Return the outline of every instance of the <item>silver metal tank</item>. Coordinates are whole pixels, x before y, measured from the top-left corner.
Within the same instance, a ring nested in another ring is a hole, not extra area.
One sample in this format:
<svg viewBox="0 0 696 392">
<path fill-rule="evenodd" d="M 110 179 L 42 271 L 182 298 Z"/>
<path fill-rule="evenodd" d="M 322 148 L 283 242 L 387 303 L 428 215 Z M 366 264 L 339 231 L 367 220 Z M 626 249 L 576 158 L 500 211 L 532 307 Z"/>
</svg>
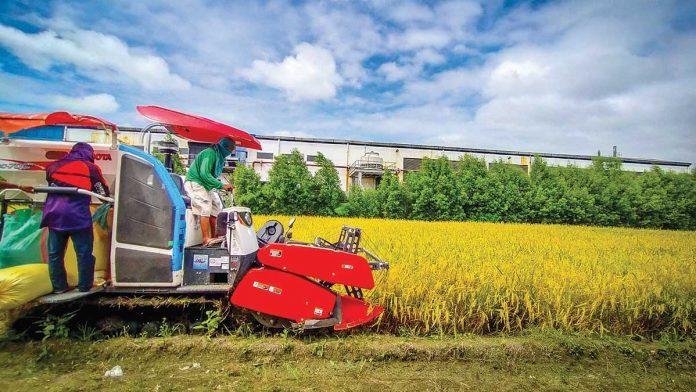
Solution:
<svg viewBox="0 0 696 392">
<path fill-rule="evenodd" d="M 361 159 L 362 167 L 366 169 L 383 169 L 383 158 L 380 157 L 379 154 L 373 151 L 369 151 Z"/>
</svg>

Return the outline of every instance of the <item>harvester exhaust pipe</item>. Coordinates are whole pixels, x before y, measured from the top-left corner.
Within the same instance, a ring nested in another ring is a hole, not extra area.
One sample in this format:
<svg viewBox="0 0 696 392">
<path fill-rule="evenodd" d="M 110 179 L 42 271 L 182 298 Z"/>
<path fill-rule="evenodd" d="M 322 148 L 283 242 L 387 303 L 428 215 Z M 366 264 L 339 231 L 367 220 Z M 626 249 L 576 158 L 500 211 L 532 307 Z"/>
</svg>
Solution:
<svg viewBox="0 0 696 392">
<path fill-rule="evenodd" d="M 164 165 L 167 170 L 171 173 L 173 172 L 173 162 L 172 158 L 173 154 L 177 154 L 179 150 L 178 143 L 174 140 L 163 140 L 158 142 L 158 151 L 164 155 Z"/>
</svg>

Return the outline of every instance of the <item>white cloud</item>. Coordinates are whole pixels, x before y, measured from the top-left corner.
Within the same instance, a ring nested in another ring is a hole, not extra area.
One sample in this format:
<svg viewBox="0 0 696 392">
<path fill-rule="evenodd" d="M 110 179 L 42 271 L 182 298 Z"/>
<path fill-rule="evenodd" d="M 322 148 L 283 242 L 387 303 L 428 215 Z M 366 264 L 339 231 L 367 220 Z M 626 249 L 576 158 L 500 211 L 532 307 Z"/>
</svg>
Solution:
<svg viewBox="0 0 696 392">
<path fill-rule="evenodd" d="M 426 143 L 435 136 L 457 132 L 462 129 L 462 125 L 471 120 L 471 116 L 463 110 L 453 107 L 436 104 L 426 104 L 417 106 L 406 107 L 393 111 L 376 113 L 357 116 L 349 121 L 350 126 L 370 136 L 369 139 L 376 140 L 375 135 L 385 135 L 396 136 L 402 141 L 414 141 L 418 143 Z"/>
<path fill-rule="evenodd" d="M 434 28 L 427 29 L 413 28 L 414 29 L 409 29 L 402 33 L 392 34 L 389 37 L 388 44 L 391 49 L 401 51 L 408 50 L 412 50 L 424 48 L 441 48 L 449 44 L 453 38 L 451 34 L 447 31 L 442 29 Z"/>
<path fill-rule="evenodd" d="M 134 81 L 146 89 L 157 90 L 180 90 L 190 88 L 190 83 L 179 76 L 171 72 L 165 60 L 158 56 L 142 53 L 138 53 L 116 37 L 89 30 L 85 30 L 73 27 L 56 30 L 47 30 L 33 34 L 24 32 L 12 27 L 0 25 L 0 44 L 6 47 L 24 62 L 28 66 L 39 71 L 48 72 L 53 66 L 66 65 L 75 66 L 78 71 L 96 80 L 109 81 L 128 79 Z"/>
<path fill-rule="evenodd" d="M 423 65 L 428 64 L 436 65 L 446 63 L 447 59 L 443 54 L 436 51 L 428 48 L 429 49 L 425 49 L 418 51 L 414 57 L 414 63 Z"/>
<path fill-rule="evenodd" d="M 65 88 L 29 78 L 5 73 L 0 70 L 0 100 L 21 107 L 16 111 L 26 112 L 71 111 L 81 114 L 104 114 L 117 112 L 121 107 L 113 95 L 104 93 L 79 96 L 68 96 L 64 94 Z M 12 111 L 5 108 L 1 111 Z"/>
<path fill-rule="evenodd" d="M 513 59 L 501 61 L 490 73 L 488 77 L 486 90 L 490 96 L 501 96 L 523 94 L 539 90 L 548 78 L 550 67 L 547 63 L 537 62 L 517 57 Z"/>
<path fill-rule="evenodd" d="M 412 76 L 413 72 L 412 67 L 404 66 L 400 66 L 393 62 L 383 63 L 378 69 L 378 72 L 384 75 L 387 81 L 393 82 L 403 80 Z"/>
<path fill-rule="evenodd" d="M 441 100 L 460 102 L 465 100 L 472 96 L 479 93 L 485 80 L 485 71 L 480 68 L 459 68 L 441 72 L 437 74 L 430 80 L 425 80 L 421 79 L 412 81 L 405 85 L 403 94 L 401 98 L 405 101 L 410 102 L 437 102 Z"/>
<path fill-rule="evenodd" d="M 447 26 L 453 31 L 462 33 L 472 27 L 472 26 L 482 14 L 482 8 L 478 1 L 471 1 L 453 0 L 438 4 L 435 8 L 435 17 L 437 21 L 440 21 Z"/>
<path fill-rule="evenodd" d="M 434 16 L 433 11 L 425 5 L 412 2 L 399 2 L 389 7 L 388 12 L 390 17 L 394 20 L 402 23 L 406 22 L 421 21 L 430 21 Z"/>
<path fill-rule="evenodd" d="M 445 130 L 426 136 L 431 142 L 507 149 L 594 154 L 599 149 L 606 151 L 616 144 L 624 156 L 690 160 L 696 160 L 695 114 L 696 100 L 696 37 L 693 32 L 678 32 L 670 29 L 670 8 L 654 3 L 644 3 L 645 8 L 637 8 L 628 3 L 619 3 L 619 10 L 609 5 L 588 5 L 582 2 L 567 2 L 560 5 L 551 5 L 536 11 L 523 8 L 500 22 L 504 26 L 497 29 L 505 39 L 505 48 L 482 56 L 482 63 L 444 71 L 431 77 L 408 80 L 398 100 L 413 105 L 431 105 L 436 102 L 453 111 L 474 112 L 473 117 L 453 127 L 446 117 L 434 114 L 431 119 Z"/>
<path fill-rule="evenodd" d="M 418 79 L 426 65 L 438 65 L 446 62 L 446 57 L 433 49 L 423 49 L 411 56 L 408 55 L 400 57 L 398 62 L 388 62 L 381 64 L 376 72 L 384 76 L 386 80 L 390 82 L 419 80 Z"/>
<path fill-rule="evenodd" d="M 311 133 L 303 131 L 297 131 L 281 129 L 277 129 L 270 132 L 267 136 L 275 136 L 294 137 L 309 138 L 316 137 Z"/>
<path fill-rule="evenodd" d="M 306 43 L 302 43 L 295 47 L 295 55 L 286 57 L 282 62 L 276 63 L 259 60 L 254 61 L 251 68 L 245 69 L 239 73 L 252 82 L 262 84 L 285 91 L 291 101 L 310 100 L 320 100 L 334 97 L 338 88 L 343 82 L 342 78 L 336 71 L 336 66 L 333 56 L 328 50 Z"/>
<path fill-rule="evenodd" d="M 431 7 L 426 5 L 412 2 L 398 2 L 386 4 L 382 9 L 387 16 L 397 23 L 397 29 L 387 30 L 388 47 L 395 52 L 416 50 L 424 48 L 443 48 L 453 43 L 466 41 L 473 38 L 475 25 L 482 12 L 481 5 L 476 1 L 451 0 L 453 1 L 438 2 Z"/>
<path fill-rule="evenodd" d="M 70 97 L 63 95 L 57 95 L 52 98 L 53 104 L 58 108 L 63 108 L 64 110 L 76 112 L 80 114 L 101 113 L 111 113 L 115 112 L 119 109 L 119 105 L 114 96 L 102 93 L 102 94 L 89 95 L 81 97 Z"/>
<path fill-rule="evenodd" d="M 657 2 L 650 0 L 617 0 L 610 3 L 575 0 L 505 6 L 503 1 L 442 1 L 378 0 L 370 2 L 220 2 L 156 0 L 97 6 L 72 0 L 47 8 L 48 20 L 36 15 L 23 21 L 42 32 L 34 34 L 12 32 L 13 46 L 7 44 L 9 26 L 0 31 L 0 43 L 34 69 L 51 70 L 38 78 L 27 72 L 21 79 L 0 70 L 0 96 L 3 107 L 56 110 L 53 97 L 77 90 L 82 95 L 104 92 L 114 95 L 121 107 L 109 117 L 137 124 L 132 105 L 146 101 L 204 115 L 258 133 L 312 134 L 318 137 L 365 139 L 591 154 L 618 144 L 620 153 L 632 156 L 696 161 L 696 92 L 696 32 L 683 24 L 687 3 Z M 177 77 L 194 84 L 183 94 L 163 94 L 156 86 L 177 86 Z M 134 59 L 147 59 L 157 72 L 130 67 Z M 306 105 L 309 100 L 327 100 L 320 105 Z M 674 28 L 676 19 L 682 20 L 680 29 Z M 85 31 L 74 26 L 94 26 Z"/>
<path fill-rule="evenodd" d="M 378 24 L 371 15 L 363 13 L 350 6 L 351 2 L 346 2 L 342 7 L 340 3 L 332 3 L 316 2 L 306 7 L 308 21 L 312 34 L 316 40 L 316 45 L 326 48 L 335 56 L 340 73 L 348 85 L 359 87 L 371 77 L 363 66 L 362 62 L 371 56 L 385 51 L 385 38 Z"/>
</svg>

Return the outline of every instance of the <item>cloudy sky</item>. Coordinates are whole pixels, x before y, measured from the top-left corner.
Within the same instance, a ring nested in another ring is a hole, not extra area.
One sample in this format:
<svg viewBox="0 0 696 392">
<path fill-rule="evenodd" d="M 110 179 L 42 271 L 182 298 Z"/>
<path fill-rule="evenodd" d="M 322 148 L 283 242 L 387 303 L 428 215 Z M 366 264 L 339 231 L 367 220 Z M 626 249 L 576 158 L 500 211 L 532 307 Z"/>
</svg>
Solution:
<svg viewBox="0 0 696 392">
<path fill-rule="evenodd" d="M 146 123 L 133 109 L 138 104 L 154 104 L 206 116 L 258 134 L 306 136 L 583 154 L 610 153 L 612 145 L 618 145 L 621 156 L 664 159 L 696 162 L 696 2 L 659 0 L 593 1 L 390 1 L 204 1 L 200 0 L 110 1 L 7 1 L 0 1 L 0 111 L 31 112 L 62 110 L 102 116 L 121 125 L 140 126 Z"/>
</svg>

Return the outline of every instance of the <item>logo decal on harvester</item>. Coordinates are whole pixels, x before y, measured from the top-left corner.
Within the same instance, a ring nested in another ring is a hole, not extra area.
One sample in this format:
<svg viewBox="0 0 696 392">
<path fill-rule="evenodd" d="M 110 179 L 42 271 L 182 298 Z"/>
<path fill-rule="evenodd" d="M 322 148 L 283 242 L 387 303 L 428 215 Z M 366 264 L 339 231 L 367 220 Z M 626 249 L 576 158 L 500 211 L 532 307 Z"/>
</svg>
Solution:
<svg viewBox="0 0 696 392">
<path fill-rule="evenodd" d="M 207 254 L 194 254 L 193 256 L 192 267 L 195 270 L 207 270 L 208 268 L 209 259 Z"/>
<path fill-rule="evenodd" d="M 353 265 L 347 264 L 343 264 L 342 263 L 341 268 L 345 269 L 349 269 L 350 270 L 354 269 Z"/>
<path fill-rule="evenodd" d="M 0 159 L 0 170 L 17 171 L 37 171 L 44 170 L 46 169 L 35 164 L 31 162 L 25 162 L 13 160 Z"/>
<path fill-rule="evenodd" d="M 270 252 L 270 256 L 275 257 L 281 257 L 282 255 L 282 251 L 277 249 L 271 249 Z"/>
<path fill-rule="evenodd" d="M 317 316 L 322 316 L 323 314 L 323 309 L 321 308 L 315 308 L 314 311 L 314 315 Z"/>
<path fill-rule="evenodd" d="M 269 291 L 276 294 L 280 294 L 282 293 L 282 289 L 272 286 L 270 286 L 268 290 Z"/>
<path fill-rule="evenodd" d="M 262 283 L 255 281 L 253 283 L 253 287 L 276 294 L 280 294 L 282 293 L 282 289 L 277 287 L 272 286 Z"/>
<path fill-rule="evenodd" d="M 95 153 L 94 156 L 95 160 L 100 161 L 111 161 L 112 159 L 111 155 L 107 153 Z"/>
</svg>

